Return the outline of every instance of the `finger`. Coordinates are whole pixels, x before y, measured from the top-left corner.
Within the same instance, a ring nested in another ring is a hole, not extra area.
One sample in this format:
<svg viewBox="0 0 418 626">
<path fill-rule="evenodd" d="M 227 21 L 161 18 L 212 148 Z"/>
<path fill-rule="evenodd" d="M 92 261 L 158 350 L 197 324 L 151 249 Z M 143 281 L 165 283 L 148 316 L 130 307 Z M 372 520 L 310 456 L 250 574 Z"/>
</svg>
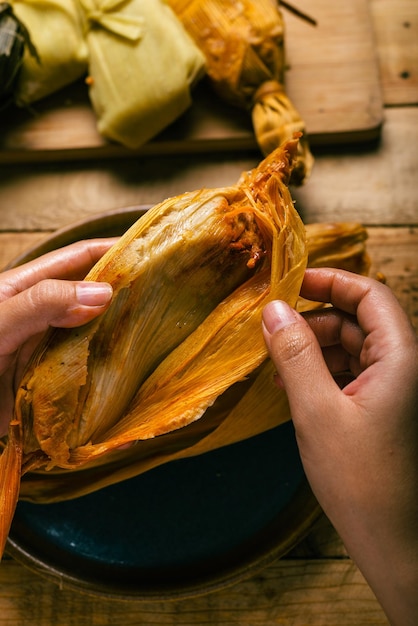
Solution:
<svg viewBox="0 0 418 626">
<path fill-rule="evenodd" d="M 340 346 L 350 355 L 356 357 L 360 355 L 365 338 L 365 334 L 359 326 L 355 317 L 333 308 L 303 312 L 303 316 L 315 334 L 319 343 L 323 347 Z"/>
<path fill-rule="evenodd" d="M 329 370 L 335 379 L 336 376 L 344 373 L 348 375 L 350 380 L 354 377 L 357 377 L 363 370 L 360 364 L 359 358 L 351 355 L 339 345 L 336 345 L 323 348 L 322 349 L 323 358 Z"/>
<path fill-rule="evenodd" d="M 0 301 L 7 299 L 43 280 L 49 278 L 57 278 L 71 280 L 81 280 L 91 268 L 115 242 L 117 238 L 109 238 L 105 239 L 83 240 L 44 255 L 19 267 L 3 272 L 0 276 Z"/>
<path fill-rule="evenodd" d="M 48 279 L 40 282 L 0 304 L 0 356 L 5 357 L 12 354 L 31 337 L 46 330 L 49 326 L 60 327 L 73 327 L 81 325 L 90 321 L 105 310 L 110 302 L 112 295 L 112 287 L 106 283 L 77 282 Z"/>
<path fill-rule="evenodd" d="M 367 295 L 371 288 L 371 279 L 333 268 L 310 268 L 306 270 L 301 289 L 301 295 L 309 300 L 317 300 L 326 303 L 330 303 L 335 307 L 350 314 L 356 316 L 359 302 Z"/>
<path fill-rule="evenodd" d="M 381 326 L 384 321 L 392 320 L 391 326 L 398 326 L 401 333 L 406 332 L 410 334 L 411 326 L 407 317 L 391 289 L 386 285 L 368 277 L 362 276 L 349 272 L 332 268 L 311 268 L 306 270 L 300 294 L 307 299 L 330 303 L 337 308 L 356 317 L 360 326 L 366 334 Z M 395 318 L 397 324 L 392 324 Z"/>
<path fill-rule="evenodd" d="M 316 414 L 327 413 L 330 405 L 336 406 L 339 401 L 340 391 L 325 363 L 320 346 L 312 330 L 304 319 L 284 302 L 275 301 L 268 304 L 263 310 L 263 331 L 267 347 L 288 396 L 291 412 L 295 423 L 312 415 L 313 410 Z"/>
<path fill-rule="evenodd" d="M 389 287 L 370 278 L 335 269 L 310 269 L 306 271 L 302 287 L 302 294 L 307 298 L 331 303 L 340 309 L 356 316 L 357 321 L 365 336 L 360 357 L 361 366 L 363 370 L 378 362 L 382 368 L 382 375 L 389 377 L 395 372 L 394 366 L 397 361 L 402 362 L 405 358 L 405 347 L 410 353 L 411 360 L 415 359 L 416 341 L 416 336 L 409 319 Z M 386 375 L 383 370 L 388 365 L 386 369 Z"/>
<path fill-rule="evenodd" d="M 365 337 L 356 320 L 353 316 L 333 308 L 328 308 L 317 310 L 309 311 L 302 314 L 314 333 L 322 349 L 322 353 L 326 364 L 331 373 L 335 376 L 344 372 L 350 372 L 354 376 L 358 376 L 362 369 L 360 365 L 360 357 Z"/>
</svg>

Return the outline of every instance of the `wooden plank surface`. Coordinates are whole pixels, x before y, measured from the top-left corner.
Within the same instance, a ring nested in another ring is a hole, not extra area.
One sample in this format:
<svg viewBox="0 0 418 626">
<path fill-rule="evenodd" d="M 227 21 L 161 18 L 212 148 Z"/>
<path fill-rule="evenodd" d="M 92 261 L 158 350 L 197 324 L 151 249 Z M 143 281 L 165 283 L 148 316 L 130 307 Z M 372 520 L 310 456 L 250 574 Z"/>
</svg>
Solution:
<svg viewBox="0 0 418 626">
<path fill-rule="evenodd" d="M 305 222 L 318 221 L 335 221 L 353 220 L 375 225 L 392 224 L 416 224 L 418 220 L 417 186 L 416 182 L 418 169 L 418 108 L 414 107 L 386 108 L 381 140 L 368 146 L 337 152 L 332 151 L 316 153 L 316 160 L 311 177 L 301 188 L 293 190 L 293 195 Z"/>
<path fill-rule="evenodd" d="M 241 172 L 255 166 L 261 158 L 257 151 L 217 153 L 195 156 L 191 159 L 183 154 L 174 159 L 168 156 L 96 162 L 84 162 L 29 165 L 3 165 L 0 169 L 0 217 L 3 230 L 48 230 L 57 228 L 94 214 L 126 206 L 157 203 L 167 197 L 205 186 L 216 187 L 235 183 Z M 386 109 L 381 142 L 340 152 L 325 150 L 315 152 L 316 159 L 312 175 L 302 188 L 293 190 L 297 205 L 305 221 L 366 221 L 370 224 L 392 224 L 394 219 L 401 224 L 416 223 L 418 210 L 416 199 L 416 173 L 418 169 L 418 108 L 406 108 Z"/>
<path fill-rule="evenodd" d="M 348 3 L 331 3 L 327 0 L 298 0 L 298 8 L 315 17 L 318 25 L 314 27 L 283 9 L 286 27 L 286 47 L 288 70 L 286 76 L 287 91 L 304 119 L 313 145 L 346 141 L 357 141 L 379 135 L 383 106 L 379 81 L 377 56 L 374 42 L 368 0 L 353 0 Z M 255 147 L 255 143 L 249 115 L 225 105 L 211 91 L 200 85 L 194 95 L 194 103 L 189 111 L 157 139 L 137 151 L 130 151 L 105 141 L 96 131 L 96 119 L 88 101 L 87 88 L 82 82 L 33 105 L 33 113 L 14 110 L 3 115 L 0 130 L 0 163 L 55 159 L 94 158 L 140 154 L 155 154 Z"/>
<path fill-rule="evenodd" d="M 418 3 L 414 0 L 371 0 L 370 5 L 374 26 L 376 46 L 378 53 L 384 102 L 388 105 L 418 104 Z"/>
<path fill-rule="evenodd" d="M 32 624 L 39 626 L 120 626 L 184 626 L 194 624 L 213 626 L 254 626 L 260 624 L 291 626 L 295 624 L 326 626 L 387 626 L 388 622 L 369 588 L 360 573 L 349 559 L 337 560 L 319 559 L 314 561 L 294 560 L 279 561 L 248 581 L 244 581 L 228 589 L 201 597 L 173 602 L 160 602 L 128 603 L 91 597 L 59 587 L 42 579 L 13 561 L 5 561 L 0 569 L 0 602 L 3 608 L 0 614 L 0 625 L 26 626 Z"/>
</svg>

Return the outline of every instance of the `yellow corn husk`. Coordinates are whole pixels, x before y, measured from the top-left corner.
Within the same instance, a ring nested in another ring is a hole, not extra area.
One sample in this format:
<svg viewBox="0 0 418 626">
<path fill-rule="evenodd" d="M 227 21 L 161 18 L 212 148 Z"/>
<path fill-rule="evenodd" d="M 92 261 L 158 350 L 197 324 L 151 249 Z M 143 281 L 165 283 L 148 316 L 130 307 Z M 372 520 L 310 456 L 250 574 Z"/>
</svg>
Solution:
<svg viewBox="0 0 418 626">
<path fill-rule="evenodd" d="M 182 428 L 153 439 L 144 440 L 127 450 L 112 454 L 111 462 L 106 465 L 93 465 L 73 471 L 55 469 L 48 472 L 29 472 L 22 478 L 20 497 L 35 502 L 52 502 L 84 495 L 105 486 L 145 472 L 164 463 L 202 454 L 237 442 L 273 428 L 290 419 L 290 413 L 286 395 L 283 390 L 278 389 L 273 380 L 274 364 L 268 359 L 243 381 L 239 381 L 218 397 L 201 418 Z M 306 226 L 308 249 L 308 260 L 311 267 L 330 265 L 359 273 L 368 274 L 370 261 L 365 246 L 367 233 L 365 228 L 355 223 L 331 224 L 312 224 Z M 322 303 L 309 302 L 298 297 L 297 310 L 304 311 L 323 306 Z"/>
<path fill-rule="evenodd" d="M 167 4 L 162 0 L 132 0 L 128 3 L 117 0 L 79 0 L 85 17 L 89 55 L 89 93 L 91 102 L 97 118 L 97 126 L 100 134 L 134 150 L 156 135 L 181 115 L 191 105 L 191 89 L 204 74 L 205 58 Z"/>
<path fill-rule="evenodd" d="M 249 376 L 268 356 L 261 332 L 261 316 L 264 305 L 271 298 L 285 298 L 292 306 L 296 303 L 307 259 L 304 226 L 294 207 L 287 185 L 297 146 L 296 138 L 270 155 L 253 171 L 242 175 L 237 184 L 227 188 L 190 192 L 164 202 L 147 212 L 94 267 L 86 278 L 111 282 L 114 290 L 113 301 L 106 313 L 85 326 L 74 329 L 55 329 L 45 337 L 30 362 L 17 392 L 14 423 L 15 449 L 22 449 L 22 472 L 46 470 L 45 481 L 54 467 L 68 471 L 90 468 L 107 483 L 114 481 L 115 463 L 124 465 L 118 476 L 132 476 L 135 454 L 141 455 L 141 442 L 123 451 L 121 446 L 163 435 L 193 423 L 230 387 Z M 6 468 L 0 480 L 9 481 L 11 470 Z M 14 508 L 2 501 L 0 511 L 10 511 Z M 3 455 L 14 442 L 10 436 Z"/>
<path fill-rule="evenodd" d="M 292 183 L 299 184 L 309 175 L 313 165 L 313 159 L 309 146 L 304 121 L 285 91 L 285 56 L 284 47 L 285 27 L 277 0 L 243 0 L 239 2 L 232 0 L 167 0 L 170 5 L 205 56 L 208 76 L 217 93 L 228 102 L 251 112 L 256 139 L 264 155 L 268 154 L 296 132 L 302 132 L 302 137 L 298 146 L 298 157 L 292 172 Z"/>
<path fill-rule="evenodd" d="M 16 398 L 16 413 L 0 459 L 0 551 L 5 542 L 20 489 L 20 497 L 35 502 L 51 502 L 73 498 L 142 473 L 167 462 L 204 453 L 256 435 L 291 419 L 286 394 L 273 384 L 273 365 L 267 357 L 261 331 L 261 310 L 270 298 L 284 298 L 301 310 L 323 305 L 304 301 L 298 295 L 307 257 L 312 267 L 329 263 L 366 274 L 369 263 L 364 244 L 367 231 L 357 224 L 307 225 L 306 234 L 286 186 L 297 143 L 290 142 L 229 188 L 198 191 L 167 200 L 145 214 L 97 264 L 86 278 L 90 280 L 108 280 L 113 284 L 115 296 L 108 313 L 80 329 L 53 329 L 37 349 L 22 379 Z"/>
<path fill-rule="evenodd" d="M 38 56 L 31 54 L 30 50 L 26 48 L 15 93 L 16 103 L 20 106 L 25 106 L 47 96 L 78 79 L 87 72 L 87 47 L 83 34 L 80 12 L 74 0 L 9 0 L 16 15 L 26 27 Z"/>
<path fill-rule="evenodd" d="M 361 224 L 347 222 L 339 223 L 315 223 L 306 225 L 308 240 L 309 256 L 308 263 L 310 267 L 333 267 L 347 270 L 359 274 L 367 275 L 370 268 L 370 258 L 365 248 L 365 242 L 367 238 L 367 231 Z"/>
</svg>

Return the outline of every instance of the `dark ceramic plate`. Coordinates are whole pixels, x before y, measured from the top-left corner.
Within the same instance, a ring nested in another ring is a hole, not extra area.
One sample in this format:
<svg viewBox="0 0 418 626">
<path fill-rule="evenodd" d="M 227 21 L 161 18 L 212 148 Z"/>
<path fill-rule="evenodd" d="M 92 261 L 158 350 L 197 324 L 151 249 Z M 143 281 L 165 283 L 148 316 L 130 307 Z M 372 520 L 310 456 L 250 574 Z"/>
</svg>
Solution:
<svg viewBox="0 0 418 626">
<path fill-rule="evenodd" d="M 319 507 L 309 488 L 301 465 L 292 424 L 288 423 L 249 440 L 193 458 L 176 461 L 152 470 L 140 476 L 71 501 L 45 505 L 19 502 L 7 545 L 8 554 L 63 586 L 74 588 L 90 593 L 128 599 L 179 598 L 216 589 L 250 575 L 290 550 L 306 535 L 319 513 Z M 119 234 L 125 230 L 144 212 L 144 208 L 131 208 L 102 215 L 61 230 L 10 264 L 17 265 L 41 254 L 81 238 Z"/>
</svg>

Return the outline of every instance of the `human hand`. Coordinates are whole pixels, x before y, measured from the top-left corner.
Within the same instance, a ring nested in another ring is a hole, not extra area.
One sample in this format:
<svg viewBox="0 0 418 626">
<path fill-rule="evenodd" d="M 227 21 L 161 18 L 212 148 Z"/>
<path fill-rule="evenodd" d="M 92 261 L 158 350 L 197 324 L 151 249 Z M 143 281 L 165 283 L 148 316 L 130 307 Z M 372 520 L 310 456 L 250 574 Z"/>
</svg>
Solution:
<svg viewBox="0 0 418 626">
<path fill-rule="evenodd" d="M 105 310 L 112 297 L 112 287 L 106 283 L 83 282 L 82 279 L 93 265 L 108 249 L 115 242 L 112 238 L 81 241 L 45 255 L 20 267 L 8 270 L 0 274 L 0 437 L 5 434 L 13 412 L 15 391 L 27 362 L 40 338 L 49 327 L 75 327 L 88 322 Z"/>
<path fill-rule="evenodd" d="M 272 301 L 264 309 L 263 330 L 267 346 L 277 371 L 277 383 L 286 389 L 301 457 L 307 477 L 320 504 L 342 538 L 350 555 L 366 578 L 392 623 L 404 626 L 416 623 L 418 612 L 418 450 L 418 352 L 416 335 L 407 317 L 389 288 L 371 279 L 334 269 L 311 269 L 306 271 L 301 293 L 306 299 L 331 303 L 334 307 L 309 312 L 302 317 L 284 303 Z M 342 388 L 336 381 L 343 372 L 346 384 Z"/>
</svg>

